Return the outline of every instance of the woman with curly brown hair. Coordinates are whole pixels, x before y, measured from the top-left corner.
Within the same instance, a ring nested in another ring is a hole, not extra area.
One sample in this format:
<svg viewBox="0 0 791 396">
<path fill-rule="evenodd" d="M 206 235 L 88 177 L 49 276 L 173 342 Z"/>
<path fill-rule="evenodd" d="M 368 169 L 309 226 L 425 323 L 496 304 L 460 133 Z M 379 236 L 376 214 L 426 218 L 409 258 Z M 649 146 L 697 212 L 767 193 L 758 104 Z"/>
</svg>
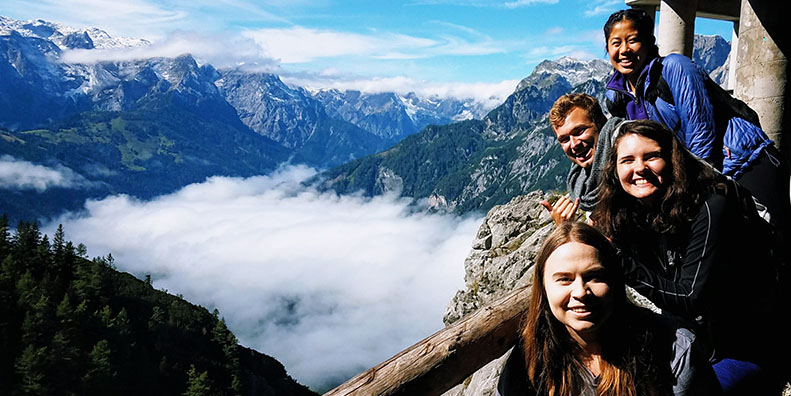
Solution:
<svg viewBox="0 0 791 396">
<path fill-rule="evenodd" d="M 674 131 L 686 148 L 744 186 L 768 209 L 773 224 L 791 237 L 791 204 L 789 200 L 789 168 L 783 157 L 772 141 L 760 127 L 757 114 L 746 105 L 731 96 L 710 79 L 705 71 L 688 57 L 678 54 L 659 55 L 655 37 L 653 15 L 639 9 L 624 9 L 611 14 L 603 28 L 608 56 L 614 70 L 606 85 L 606 105 L 612 115 L 630 120 L 649 119 L 659 122 Z"/>
<path fill-rule="evenodd" d="M 773 252 L 773 235 L 771 226 L 759 218 L 751 196 L 745 188 L 718 173 L 687 150 L 671 131 L 655 121 L 642 120 L 624 123 L 615 137 L 611 155 L 601 177 L 600 200 L 592 215 L 595 224 L 622 252 L 626 282 L 665 311 L 699 323 L 703 332 L 712 343 L 714 368 L 726 394 L 737 394 L 746 389 L 763 394 L 759 389 L 771 389 L 779 372 L 776 356 L 779 334 L 772 318 L 777 315 L 779 302 Z"/>
<path fill-rule="evenodd" d="M 543 244 L 538 254 L 529 309 L 523 330 L 521 344 L 513 349 L 500 378 L 497 391 L 500 396 L 523 395 L 611 395 L 625 396 L 648 395 L 702 395 L 719 394 L 719 389 L 710 366 L 693 333 L 671 321 L 629 303 L 614 248 L 600 232 L 587 224 L 567 221 L 560 224 Z"/>
</svg>

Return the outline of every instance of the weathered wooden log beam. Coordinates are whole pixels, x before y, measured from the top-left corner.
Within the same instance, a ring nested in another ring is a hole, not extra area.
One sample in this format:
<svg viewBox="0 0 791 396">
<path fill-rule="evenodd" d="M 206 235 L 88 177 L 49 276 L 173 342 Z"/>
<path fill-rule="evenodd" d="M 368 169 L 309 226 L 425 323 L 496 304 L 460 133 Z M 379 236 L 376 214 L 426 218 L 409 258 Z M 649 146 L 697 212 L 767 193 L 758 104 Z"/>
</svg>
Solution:
<svg viewBox="0 0 791 396">
<path fill-rule="evenodd" d="M 354 377 L 323 396 L 358 395 L 384 396 L 399 395 L 440 395 L 459 383 L 489 362 L 503 355 L 516 341 L 521 321 L 527 309 L 530 286 L 518 289 L 485 307 L 481 308 L 367 371 Z"/>
</svg>

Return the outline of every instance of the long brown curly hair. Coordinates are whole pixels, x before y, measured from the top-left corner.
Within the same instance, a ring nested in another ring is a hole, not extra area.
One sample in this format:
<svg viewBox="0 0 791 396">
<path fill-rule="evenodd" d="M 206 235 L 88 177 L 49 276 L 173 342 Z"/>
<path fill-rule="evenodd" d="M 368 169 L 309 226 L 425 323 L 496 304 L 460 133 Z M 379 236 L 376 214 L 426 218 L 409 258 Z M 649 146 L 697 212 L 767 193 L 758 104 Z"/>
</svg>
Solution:
<svg viewBox="0 0 791 396">
<path fill-rule="evenodd" d="M 659 233 L 675 233 L 692 220 L 701 204 L 714 193 L 714 188 L 725 188 L 719 176 L 710 165 L 703 162 L 686 149 L 676 136 L 662 124 L 649 120 L 639 120 L 624 123 L 616 136 L 610 156 L 602 172 L 598 203 L 591 216 L 596 226 L 618 246 L 625 237 L 636 231 L 653 231 Z M 632 133 L 654 141 L 659 145 L 666 167 L 663 175 L 664 181 L 655 200 L 658 204 L 651 207 L 646 206 L 637 199 L 624 191 L 617 174 L 617 161 L 619 144 L 622 138 Z"/>
<path fill-rule="evenodd" d="M 547 259 L 560 246 L 569 242 L 578 242 L 596 248 L 600 262 L 606 271 L 604 277 L 613 296 L 613 312 L 601 329 L 598 341 L 602 347 L 601 378 L 597 390 L 597 395 L 630 396 L 667 394 L 669 389 L 668 372 L 656 361 L 670 361 L 659 358 L 658 345 L 671 345 L 657 339 L 647 324 L 648 312 L 629 303 L 625 293 L 625 286 L 614 247 L 598 230 L 584 223 L 566 221 L 558 226 L 542 244 L 537 257 L 533 284 L 528 312 L 522 332 L 522 344 L 528 381 L 538 394 L 554 396 L 580 394 L 584 385 L 579 374 L 585 367 L 581 359 L 582 349 L 571 337 L 565 326 L 555 318 L 550 309 L 543 280 Z"/>
</svg>

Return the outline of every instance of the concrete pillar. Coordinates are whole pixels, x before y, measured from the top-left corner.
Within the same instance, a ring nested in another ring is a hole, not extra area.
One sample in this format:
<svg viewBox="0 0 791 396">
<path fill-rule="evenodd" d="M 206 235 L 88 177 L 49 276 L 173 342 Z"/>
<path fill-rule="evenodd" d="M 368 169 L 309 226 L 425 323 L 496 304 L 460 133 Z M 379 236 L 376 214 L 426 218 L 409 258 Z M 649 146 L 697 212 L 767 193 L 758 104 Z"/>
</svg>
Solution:
<svg viewBox="0 0 791 396">
<path fill-rule="evenodd" d="M 734 90 L 736 79 L 736 71 L 738 67 L 738 58 L 739 26 L 739 22 L 735 21 L 733 24 L 732 36 L 731 45 L 731 50 L 729 56 L 729 65 L 726 88 L 732 91 Z"/>
<path fill-rule="evenodd" d="M 779 3 L 756 0 L 742 0 L 739 30 L 737 61 L 734 89 L 735 96 L 743 100 L 758 113 L 763 130 L 774 140 L 785 154 L 787 158 L 791 158 L 791 139 L 785 139 L 782 130 L 789 131 L 789 118 L 786 114 L 786 103 L 788 96 L 789 84 L 787 84 L 788 68 L 787 56 L 789 39 L 787 37 L 787 29 L 783 29 L 787 22 L 783 22 Z"/>
<path fill-rule="evenodd" d="M 683 54 L 691 58 L 692 57 L 694 33 L 694 26 L 698 0 L 663 0 L 660 5 L 658 33 L 657 40 L 658 38 L 659 51 L 662 56 L 672 53 L 678 53 Z"/>
<path fill-rule="evenodd" d="M 631 5 L 630 8 L 632 8 L 639 9 L 644 11 L 653 18 L 655 19 L 656 14 L 657 10 L 658 7 L 654 5 Z"/>
</svg>

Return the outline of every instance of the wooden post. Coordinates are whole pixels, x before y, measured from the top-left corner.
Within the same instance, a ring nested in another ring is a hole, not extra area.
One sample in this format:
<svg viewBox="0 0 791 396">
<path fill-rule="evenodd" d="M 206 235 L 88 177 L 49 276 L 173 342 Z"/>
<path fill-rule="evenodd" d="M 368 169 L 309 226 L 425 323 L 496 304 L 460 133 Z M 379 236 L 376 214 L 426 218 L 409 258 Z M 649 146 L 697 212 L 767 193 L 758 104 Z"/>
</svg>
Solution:
<svg viewBox="0 0 791 396">
<path fill-rule="evenodd" d="M 369 396 L 412 395 L 440 395 L 459 383 L 489 362 L 503 355 L 516 342 L 522 319 L 527 309 L 530 290 L 530 285 L 515 290 L 493 303 L 474 312 L 378 365 L 354 377 L 323 396 L 358 395 Z"/>
</svg>

